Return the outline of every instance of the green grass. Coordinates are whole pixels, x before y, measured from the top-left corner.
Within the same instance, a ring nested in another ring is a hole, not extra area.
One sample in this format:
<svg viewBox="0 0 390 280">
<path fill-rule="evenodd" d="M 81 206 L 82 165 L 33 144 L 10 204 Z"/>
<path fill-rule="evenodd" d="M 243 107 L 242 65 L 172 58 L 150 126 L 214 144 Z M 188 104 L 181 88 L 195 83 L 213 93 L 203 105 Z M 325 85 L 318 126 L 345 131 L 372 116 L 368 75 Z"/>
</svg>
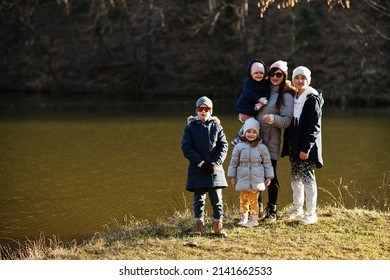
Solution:
<svg viewBox="0 0 390 280">
<path fill-rule="evenodd" d="M 80 244 L 72 243 L 66 244 L 55 238 L 50 239 L 43 236 L 37 241 L 27 241 L 17 249 L 11 250 L 5 247 L 0 249 L 1 259 L 45 260 L 49 259 L 62 260 L 101 260 L 105 259 L 114 260 L 206 260 L 246 260 L 250 259 L 283 260 L 386 260 L 390 259 L 390 213 L 360 209 L 346 209 L 342 207 L 333 207 L 327 206 L 318 208 L 319 223 L 312 225 L 299 225 L 297 221 L 283 221 L 279 220 L 275 223 L 263 224 L 255 228 L 245 228 L 236 226 L 239 215 L 238 211 L 233 209 L 227 209 L 224 225 L 229 235 L 226 239 L 213 236 L 210 218 L 206 219 L 206 234 L 201 237 L 194 237 L 190 234 L 194 225 L 192 214 L 190 210 L 175 213 L 171 218 L 165 221 L 159 220 L 151 222 L 146 220 L 142 221 L 126 217 L 120 222 L 116 221 L 114 226 L 101 233 L 96 235 Z M 185 246 L 188 241 L 197 241 L 197 246 L 193 247 Z M 282 209 L 279 214 L 283 214 L 286 209 Z"/>
</svg>

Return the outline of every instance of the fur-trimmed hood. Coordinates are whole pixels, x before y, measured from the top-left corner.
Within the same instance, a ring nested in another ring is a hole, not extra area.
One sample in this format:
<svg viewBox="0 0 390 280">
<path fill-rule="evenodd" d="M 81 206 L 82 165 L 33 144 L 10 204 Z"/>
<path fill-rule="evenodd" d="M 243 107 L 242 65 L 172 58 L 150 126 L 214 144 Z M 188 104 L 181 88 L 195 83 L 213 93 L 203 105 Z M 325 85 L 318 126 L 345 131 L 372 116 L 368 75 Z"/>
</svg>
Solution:
<svg viewBox="0 0 390 280">
<path fill-rule="evenodd" d="M 189 116 L 187 119 L 187 124 L 198 122 L 201 122 L 198 116 Z M 217 124 L 221 124 L 221 122 L 219 118 L 215 116 L 210 116 L 210 119 L 207 121 L 211 121 L 210 120 Z"/>
</svg>

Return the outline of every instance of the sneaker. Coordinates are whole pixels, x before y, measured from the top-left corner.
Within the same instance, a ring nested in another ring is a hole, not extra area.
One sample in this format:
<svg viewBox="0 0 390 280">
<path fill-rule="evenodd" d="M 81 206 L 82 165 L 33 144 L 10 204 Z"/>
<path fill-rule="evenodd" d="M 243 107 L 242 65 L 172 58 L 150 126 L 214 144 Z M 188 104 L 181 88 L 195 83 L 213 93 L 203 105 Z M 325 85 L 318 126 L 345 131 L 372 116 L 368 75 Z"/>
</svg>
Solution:
<svg viewBox="0 0 390 280">
<path fill-rule="evenodd" d="M 192 235 L 196 236 L 200 236 L 204 234 L 204 222 L 202 221 L 197 221 L 196 224 L 196 226 L 192 234 Z"/>
<path fill-rule="evenodd" d="M 251 215 L 248 220 L 247 223 L 246 223 L 241 226 L 248 227 L 255 227 L 259 225 L 258 220 L 258 215 Z"/>
<path fill-rule="evenodd" d="M 302 218 L 304 217 L 304 213 L 302 209 L 299 209 L 291 208 L 288 212 L 283 215 L 282 218 L 284 220 L 293 220 L 298 218 Z"/>
<path fill-rule="evenodd" d="M 248 222 L 248 213 L 244 213 L 246 214 L 241 214 L 241 220 L 236 224 L 240 226 L 241 226 L 246 223 Z"/>
<path fill-rule="evenodd" d="M 223 227 L 222 222 L 213 222 L 213 227 L 215 234 L 221 237 L 227 237 L 228 234 L 224 231 Z"/>
<path fill-rule="evenodd" d="M 313 224 L 317 223 L 318 219 L 317 215 L 315 214 L 305 214 L 303 218 L 299 221 L 299 224 L 303 224 L 307 225 L 309 224 Z"/>
</svg>

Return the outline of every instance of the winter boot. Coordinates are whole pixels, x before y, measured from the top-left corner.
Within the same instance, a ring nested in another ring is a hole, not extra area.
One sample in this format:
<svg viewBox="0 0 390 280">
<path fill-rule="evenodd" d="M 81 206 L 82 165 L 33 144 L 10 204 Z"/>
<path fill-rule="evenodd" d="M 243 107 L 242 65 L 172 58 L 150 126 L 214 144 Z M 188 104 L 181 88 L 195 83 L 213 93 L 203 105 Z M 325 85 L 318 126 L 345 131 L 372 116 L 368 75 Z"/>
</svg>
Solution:
<svg viewBox="0 0 390 280">
<path fill-rule="evenodd" d="M 222 222 L 220 221 L 214 221 L 213 223 L 213 227 L 215 234 L 221 237 L 227 237 L 227 235 L 226 231 L 224 231 Z"/>
<path fill-rule="evenodd" d="M 265 215 L 263 204 L 260 202 L 258 203 L 259 207 L 259 218 L 262 219 L 266 216 Z"/>
<path fill-rule="evenodd" d="M 204 234 L 204 222 L 202 221 L 197 221 L 196 224 L 196 226 L 192 234 L 192 235 L 196 236 L 200 236 Z"/>
<path fill-rule="evenodd" d="M 258 220 L 258 215 L 250 215 L 250 216 L 247 223 L 243 224 L 244 227 L 255 227 L 259 225 Z"/>
<path fill-rule="evenodd" d="M 277 210 L 277 206 L 273 204 L 269 203 L 268 203 L 266 208 L 264 212 L 265 212 L 265 216 L 262 221 L 265 222 L 275 222 L 277 219 L 277 213 L 276 215 Z"/>
<path fill-rule="evenodd" d="M 238 223 L 237 225 L 241 226 L 246 223 L 248 222 L 248 213 L 242 213 L 241 215 L 241 219 Z"/>
</svg>

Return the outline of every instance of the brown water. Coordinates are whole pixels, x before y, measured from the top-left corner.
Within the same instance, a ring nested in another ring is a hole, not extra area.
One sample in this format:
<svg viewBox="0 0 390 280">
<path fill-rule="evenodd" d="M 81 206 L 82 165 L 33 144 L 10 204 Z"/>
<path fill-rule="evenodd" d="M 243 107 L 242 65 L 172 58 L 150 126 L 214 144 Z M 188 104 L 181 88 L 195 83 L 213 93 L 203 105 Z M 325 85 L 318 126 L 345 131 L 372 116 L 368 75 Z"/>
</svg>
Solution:
<svg viewBox="0 0 390 280">
<path fill-rule="evenodd" d="M 104 225 L 111 225 L 114 219 L 121 221 L 125 215 L 148 220 L 165 219 L 176 210 L 192 209 L 192 196 L 185 189 L 187 162 L 181 153 L 181 138 L 187 117 L 192 111 L 172 117 L 162 117 L 163 114 L 144 116 L 133 116 L 129 114 L 75 115 L 48 114 L 40 117 L 21 117 L 9 116 L 0 118 L 0 244 L 11 243 L 15 240 L 35 239 L 43 232 L 48 238 L 57 235 L 64 241 L 83 238 L 104 230 Z M 368 204 L 371 198 L 368 194 L 358 194 L 362 190 L 377 193 L 383 185 L 384 176 L 390 176 L 390 114 L 384 113 L 360 117 L 329 112 L 323 119 L 323 135 L 325 167 L 317 172 L 319 190 L 319 204 L 335 204 L 334 198 L 321 189 L 329 190 L 334 196 L 338 197 L 337 185 L 349 187 L 355 197 L 351 202 L 362 201 Z M 279 208 L 283 208 L 291 202 L 291 192 L 289 184 L 289 163 L 287 158 L 279 160 L 278 174 L 281 185 Z M 228 115 L 219 115 L 230 143 L 240 126 L 234 114 Z M 229 207 L 238 207 L 238 194 L 230 187 L 224 191 L 224 202 Z M 232 147 L 230 146 L 225 168 L 229 163 Z"/>
</svg>

